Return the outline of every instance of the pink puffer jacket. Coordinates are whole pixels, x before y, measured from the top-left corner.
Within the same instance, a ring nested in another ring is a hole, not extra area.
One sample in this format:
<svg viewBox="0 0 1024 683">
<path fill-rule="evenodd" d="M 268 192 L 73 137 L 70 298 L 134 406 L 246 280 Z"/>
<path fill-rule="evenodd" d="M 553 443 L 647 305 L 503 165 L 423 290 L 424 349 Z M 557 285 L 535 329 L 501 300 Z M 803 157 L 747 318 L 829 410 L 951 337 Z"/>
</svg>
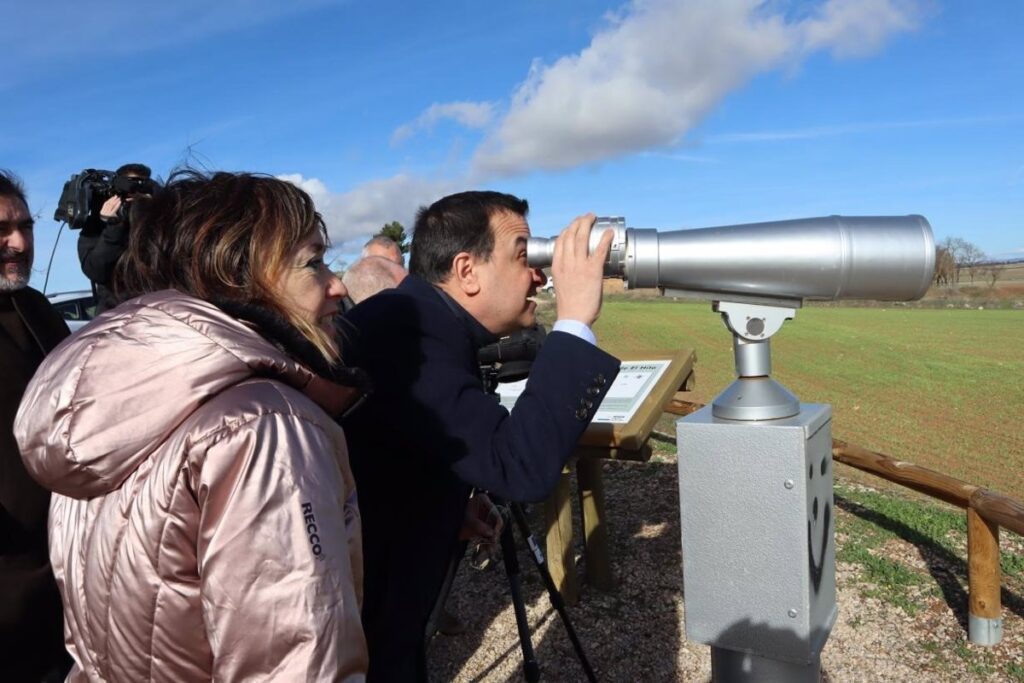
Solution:
<svg viewBox="0 0 1024 683">
<path fill-rule="evenodd" d="M 307 681 L 362 679 L 368 663 L 360 619 L 362 564 L 360 517 L 343 432 L 322 408 L 344 406 L 353 391 L 320 379 L 244 325 L 209 304 L 171 291 L 143 296 L 116 309 L 61 344 L 42 364 L 25 394 L 16 422 L 16 433 L 28 471 L 54 493 L 50 513 L 50 556 L 64 602 L 66 640 L 76 664 L 69 680 L 145 681 L 252 680 Z"/>
</svg>

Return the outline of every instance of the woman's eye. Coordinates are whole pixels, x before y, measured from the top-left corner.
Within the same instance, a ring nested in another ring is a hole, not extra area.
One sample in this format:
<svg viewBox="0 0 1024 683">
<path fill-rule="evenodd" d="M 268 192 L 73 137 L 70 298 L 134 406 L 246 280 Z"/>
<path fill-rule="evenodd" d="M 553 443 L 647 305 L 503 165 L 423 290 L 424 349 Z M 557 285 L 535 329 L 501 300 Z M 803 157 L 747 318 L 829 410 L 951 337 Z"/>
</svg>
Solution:
<svg viewBox="0 0 1024 683">
<path fill-rule="evenodd" d="M 305 266 L 314 270 L 320 270 L 324 266 L 324 262 L 322 258 L 311 259 Z"/>
</svg>

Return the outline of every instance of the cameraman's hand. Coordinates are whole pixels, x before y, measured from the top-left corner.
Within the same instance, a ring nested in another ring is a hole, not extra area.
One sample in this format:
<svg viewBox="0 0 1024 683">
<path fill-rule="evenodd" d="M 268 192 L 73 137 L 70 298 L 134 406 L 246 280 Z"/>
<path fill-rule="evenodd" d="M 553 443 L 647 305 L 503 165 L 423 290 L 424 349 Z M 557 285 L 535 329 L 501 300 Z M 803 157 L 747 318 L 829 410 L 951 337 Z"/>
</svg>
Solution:
<svg viewBox="0 0 1024 683">
<path fill-rule="evenodd" d="M 105 201 L 101 208 L 100 215 L 101 220 L 108 223 L 112 222 L 116 222 L 120 220 L 120 212 L 122 204 L 122 200 L 119 196 L 115 195 Z"/>
<path fill-rule="evenodd" d="M 479 539 L 488 543 L 494 543 L 500 535 L 504 524 L 503 519 L 497 508 L 485 493 L 477 493 L 468 502 L 464 517 L 463 525 L 459 534 L 459 540 Z"/>
<path fill-rule="evenodd" d="M 558 319 L 567 319 L 579 321 L 589 326 L 596 320 L 600 311 L 602 299 L 602 285 L 604 264 L 607 259 L 614 234 L 612 230 L 606 230 L 594 252 L 588 254 L 591 229 L 595 221 L 595 214 L 589 213 L 575 219 L 556 239 L 552 263 L 552 275 L 557 285 L 556 309 Z"/>
</svg>

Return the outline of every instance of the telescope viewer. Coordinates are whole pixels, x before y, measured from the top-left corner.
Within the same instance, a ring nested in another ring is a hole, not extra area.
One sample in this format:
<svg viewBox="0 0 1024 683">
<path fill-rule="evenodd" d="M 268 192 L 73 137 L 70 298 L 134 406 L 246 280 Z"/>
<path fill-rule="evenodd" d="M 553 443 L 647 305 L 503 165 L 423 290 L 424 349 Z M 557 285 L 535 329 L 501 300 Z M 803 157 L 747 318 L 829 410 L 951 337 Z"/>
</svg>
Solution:
<svg viewBox="0 0 1024 683">
<path fill-rule="evenodd" d="M 772 378 L 769 340 L 806 300 L 866 299 L 896 301 L 921 298 L 933 280 L 936 252 L 931 227 L 922 216 L 824 217 L 664 232 L 626 228 L 623 217 L 598 219 L 591 236 L 611 230 L 614 234 L 603 274 L 624 279 L 628 288 L 656 287 L 666 294 L 711 300 L 732 335 L 737 378 L 708 405 L 676 422 L 683 573 L 686 590 L 686 633 L 688 640 L 711 646 L 712 678 L 717 683 L 817 683 L 821 680 L 820 655 L 837 617 L 831 447 L 831 406 L 803 402 Z M 552 242 L 533 237 L 527 244 L 527 264 L 541 268 L 551 262 Z"/>
<path fill-rule="evenodd" d="M 930 286 L 935 266 L 935 243 L 928 221 L 920 215 L 901 216 L 830 216 L 663 232 L 651 229 L 627 228 L 623 217 L 599 218 L 590 237 L 592 250 L 601 234 L 610 228 L 615 234 L 605 268 L 605 276 L 623 278 L 628 289 L 656 287 L 676 296 L 798 307 L 802 300 L 870 299 L 894 301 L 920 299 Z M 527 242 L 528 265 L 547 268 L 553 256 L 553 240 L 534 237 Z"/>
</svg>

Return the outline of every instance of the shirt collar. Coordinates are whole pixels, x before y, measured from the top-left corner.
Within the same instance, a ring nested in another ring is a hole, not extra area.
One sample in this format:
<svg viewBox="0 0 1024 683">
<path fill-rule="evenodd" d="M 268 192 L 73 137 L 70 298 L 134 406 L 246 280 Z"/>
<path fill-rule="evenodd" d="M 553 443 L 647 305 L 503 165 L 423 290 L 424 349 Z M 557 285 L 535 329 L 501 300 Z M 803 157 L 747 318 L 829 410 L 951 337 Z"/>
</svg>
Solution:
<svg viewBox="0 0 1024 683">
<path fill-rule="evenodd" d="M 474 349 L 478 349 L 498 341 L 499 337 L 486 328 L 452 297 L 440 288 L 421 279 L 411 274 L 405 278 L 402 285 L 420 288 L 430 288 L 463 324 L 473 344 Z"/>
</svg>

